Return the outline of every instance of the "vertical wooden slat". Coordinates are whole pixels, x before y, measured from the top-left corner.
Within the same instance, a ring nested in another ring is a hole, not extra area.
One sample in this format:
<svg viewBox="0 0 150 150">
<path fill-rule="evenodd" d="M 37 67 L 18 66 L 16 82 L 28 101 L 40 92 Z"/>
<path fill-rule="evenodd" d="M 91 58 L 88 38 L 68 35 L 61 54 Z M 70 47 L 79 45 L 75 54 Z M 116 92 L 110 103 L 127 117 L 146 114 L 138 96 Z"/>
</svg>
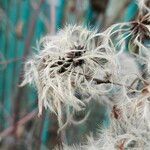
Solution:
<svg viewBox="0 0 150 150">
<path fill-rule="evenodd" d="M 5 51 L 6 39 L 5 35 L 6 27 L 6 22 L 5 18 L 2 22 L 1 20 L 0 29 L 0 64 L 1 62 L 0 67 L 0 131 L 4 128 L 4 124 L 1 122 L 4 122 L 5 108 L 3 108 L 3 104 L 4 100 L 3 97 L 4 89 L 3 84 L 4 86 L 4 70 L 6 65 L 2 63 L 5 62 Z M 3 10 L 3 12 L 5 8 L 4 3 L 1 2 L 0 5 L 2 6 Z"/>
<path fill-rule="evenodd" d="M 17 10 L 16 0 L 12 1 L 13 0 L 9 1 L 9 10 L 7 11 L 8 13 L 7 15 L 9 20 L 8 29 L 7 27 L 8 32 L 7 37 L 8 35 L 7 40 L 6 58 L 7 60 L 11 60 L 14 59 L 15 50 L 15 46 L 16 42 L 15 37 L 14 30 L 16 22 L 17 16 L 16 10 Z M 7 66 L 5 74 L 5 82 L 4 101 L 5 99 L 4 104 L 4 106 L 9 113 L 11 113 L 12 99 L 12 89 L 13 77 L 14 79 L 13 74 L 14 65 L 13 63 L 9 63 Z"/>
</svg>

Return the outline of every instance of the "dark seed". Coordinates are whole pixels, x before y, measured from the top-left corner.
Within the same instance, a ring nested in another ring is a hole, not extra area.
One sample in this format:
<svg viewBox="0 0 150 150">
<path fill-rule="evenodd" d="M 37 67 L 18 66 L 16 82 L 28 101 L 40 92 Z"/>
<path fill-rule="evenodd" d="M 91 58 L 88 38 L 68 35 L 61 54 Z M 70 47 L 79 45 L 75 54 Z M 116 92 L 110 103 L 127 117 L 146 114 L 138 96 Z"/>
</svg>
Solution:
<svg viewBox="0 0 150 150">
<path fill-rule="evenodd" d="M 79 60 L 73 63 L 74 67 L 81 66 L 84 62 L 84 60 Z"/>
<path fill-rule="evenodd" d="M 43 62 L 46 62 L 46 60 L 47 59 L 43 58 Z"/>
<path fill-rule="evenodd" d="M 52 66 L 51 64 L 51 68 L 59 66 L 57 64 L 53 64 Z"/>
<path fill-rule="evenodd" d="M 73 59 L 69 59 L 65 62 L 73 62 Z"/>
<path fill-rule="evenodd" d="M 146 25 L 149 25 L 150 23 L 150 21 L 146 20 L 145 19 L 142 23 Z"/>
<path fill-rule="evenodd" d="M 81 50 L 85 47 L 80 45 L 78 46 L 73 46 L 76 48 L 74 49 Z"/>
<path fill-rule="evenodd" d="M 65 63 L 63 66 L 63 67 L 67 68 L 72 64 L 70 63 Z"/>
<path fill-rule="evenodd" d="M 84 60 L 82 58 L 80 61 L 79 59 L 79 63 L 81 66 L 84 62 Z"/>
<path fill-rule="evenodd" d="M 58 71 L 58 73 L 63 73 L 67 70 L 63 67 L 61 67 Z"/>
<path fill-rule="evenodd" d="M 63 63 L 63 61 L 58 61 L 57 63 L 58 65 L 62 65 Z"/>
</svg>

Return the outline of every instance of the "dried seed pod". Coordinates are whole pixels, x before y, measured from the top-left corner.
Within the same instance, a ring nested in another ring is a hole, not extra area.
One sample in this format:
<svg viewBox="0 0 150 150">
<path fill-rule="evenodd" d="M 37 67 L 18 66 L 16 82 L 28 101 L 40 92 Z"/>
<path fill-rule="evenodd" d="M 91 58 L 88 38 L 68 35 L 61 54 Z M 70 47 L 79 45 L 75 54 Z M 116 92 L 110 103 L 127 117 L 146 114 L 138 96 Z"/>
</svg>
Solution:
<svg viewBox="0 0 150 150">
<path fill-rule="evenodd" d="M 150 15 L 149 13 L 144 16 L 140 15 L 139 15 L 136 21 L 133 21 L 131 24 L 132 27 L 131 28 L 132 33 L 133 31 L 132 36 L 134 38 L 139 37 L 139 39 L 143 41 L 145 39 L 149 39 L 150 37 L 150 27 L 147 26 L 150 26 Z"/>
<path fill-rule="evenodd" d="M 39 98 L 39 113 L 41 113 L 43 107 L 48 108 L 57 114 L 61 119 L 61 113 L 62 105 L 71 106 L 75 109 L 78 110 L 82 109 L 85 105 L 83 101 L 76 97 L 75 92 L 77 88 L 79 89 L 86 90 L 83 92 L 92 92 L 88 89 L 90 88 L 89 81 L 91 85 L 92 74 L 94 76 L 103 64 L 100 60 L 103 58 L 107 59 L 107 61 L 114 61 L 106 51 L 111 49 L 107 48 L 104 52 L 100 52 L 95 43 L 94 38 L 96 35 L 96 31 L 90 31 L 80 26 L 67 26 L 64 30 L 60 30 L 55 36 L 47 36 L 41 40 L 39 46 L 40 50 L 38 54 L 34 56 L 28 61 L 26 62 L 25 67 L 25 71 L 24 80 L 23 84 L 30 83 L 34 84 L 37 89 Z M 102 45 L 103 49 L 106 47 Z M 111 54 L 113 55 L 113 51 Z"/>
</svg>

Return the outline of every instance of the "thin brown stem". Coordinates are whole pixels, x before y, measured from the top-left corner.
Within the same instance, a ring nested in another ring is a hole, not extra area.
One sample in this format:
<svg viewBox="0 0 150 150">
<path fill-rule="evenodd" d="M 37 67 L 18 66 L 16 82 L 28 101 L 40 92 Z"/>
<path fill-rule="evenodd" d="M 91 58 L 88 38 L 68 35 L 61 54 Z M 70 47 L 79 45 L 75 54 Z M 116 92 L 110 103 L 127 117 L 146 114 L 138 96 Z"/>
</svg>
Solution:
<svg viewBox="0 0 150 150">
<path fill-rule="evenodd" d="M 45 120 L 46 116 L 46 114 L 45 109 L 42 114 L 40 124 L 38 136 L 37 141 L 38 139 L 37 145 L 36 143 L 37 150 L 40 150 L 41 149 L 42 139 L 42 134 Z"/>
<path fill-rule="evenodd" d="M 84 77 L 88 80 L 92 80 L 96 82 L 96 84 L 112 84 L 116 85 L 123 86 L 129 89 L 136 90 L 131 87 L 126 85 L 124 85 L 120 83 L 114 82 L 109 81 L 111 80 L 102 80 L 95 78 L 90 77 L 90 76 L 85 74 L 79 73 L 81 75 L 86 76 Z M 76 72 L 75 71 L 75 73 L 76 73 Z"/>
<path fill-rule="evenodd" d="M 3 131 L 3 132 L 0 133 L 0 138 L 3 138 L 11 134 L 16 126 L 22 126 L 23 125 L 32 119 L 36 116 L 38 111 L 37 110 L 36 108 L 34 111 L 33 109 L 33 111 L 29 113 L 17 122 L 12 126 L 11 126 Z"/>
<path fill-rule="evenodd" d="M 19 57 L 21 58 L 15 58 L 10 60 L 2 61 L 1 60 L 0 65 L 6 65 L 10 63 L 17 62 L 15 61 L 20 61 L 26 59 L 23 57 Z"/>
</svg>

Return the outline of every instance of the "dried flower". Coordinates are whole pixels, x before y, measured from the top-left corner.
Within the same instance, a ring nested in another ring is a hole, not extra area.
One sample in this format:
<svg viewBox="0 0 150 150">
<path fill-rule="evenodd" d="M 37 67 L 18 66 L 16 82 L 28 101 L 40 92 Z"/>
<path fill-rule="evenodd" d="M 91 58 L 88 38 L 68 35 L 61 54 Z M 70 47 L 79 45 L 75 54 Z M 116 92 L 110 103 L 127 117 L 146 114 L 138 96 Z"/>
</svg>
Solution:
<svg viewBox="0 0 150 150">
<path fill-rule="evenodd" d="M 85 93 L 91 95 L 99 91 L 93 91 L 97 89 L 94 86 L 96 82 L 96 85 L 98 81 L 93 78 L 97 76 L 100 69 L 101 73 L 99 78 L 104 74 L 109 73 L 108 68 L 115 66 L 114 52 L 110 51 L 110 47 L 106 46 L 103 40 L 104 36 L 99 34 L 97 37 L 96 31 L 90 31 L 80 26 L 69 26 L 62 30 L 59 31 L 56 36 L 47 36 L 40 41 L 39 50 L 38 54 L 35 55 L 25 63 L 25 71 L 24 80 L 22 85 L 29 83 L 34 85 L 37 89 L 38 93 L 39 105 L 39 114 L 43 113 L 42 112 L 42 107 L 48 108 L 57 114 L 60 122 L 62 114 L 62 106 L 67 106 L 72 107 L 76 110 L 84 109 L 85 105 L 84 101 L 88 98 L 81 99 L 76 96 L 77 89 L 81 94 Z M 98 38 L 96 43 L 95 38 Z"/>
</svg>

